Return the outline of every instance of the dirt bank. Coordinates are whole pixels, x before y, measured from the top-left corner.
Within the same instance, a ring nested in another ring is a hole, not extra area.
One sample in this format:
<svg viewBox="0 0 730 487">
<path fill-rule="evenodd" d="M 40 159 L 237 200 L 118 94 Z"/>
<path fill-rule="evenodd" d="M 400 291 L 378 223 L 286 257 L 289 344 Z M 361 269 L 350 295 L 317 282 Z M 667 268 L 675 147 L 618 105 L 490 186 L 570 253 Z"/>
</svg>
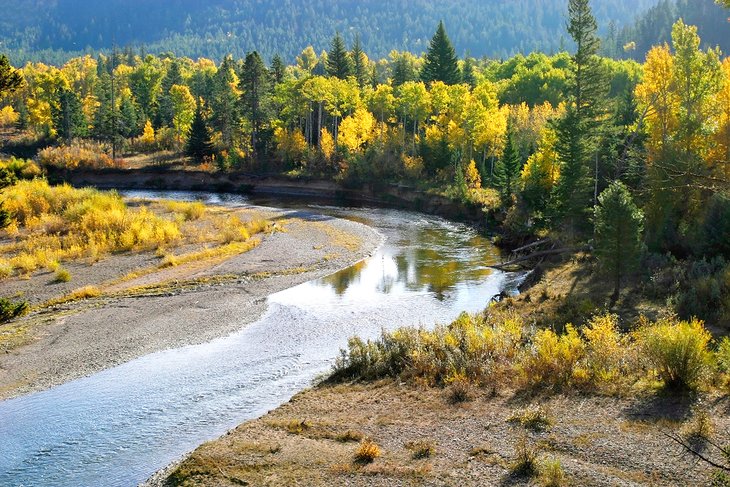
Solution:
<svg viewBox="0 0 730 487">
<path fill-rule="evenodd" d="M 518 443 L 524 438 L 529 448 L 535 451 L 538 463 L 559 461 L 566 478 L 562 485 L 624 486 L 647 485 L 661 486 L 706 485 L 709 471 L 705 464 L 698 464 L 663 434 L 691 428 L 690 400 L 680 398 L 644 397 L 630 399 L 557 395 L 545 397 L 516 396 L 506 391 L 493 395 L 491 391 L 479 390 L 472 401 L 454 405 L 441 389 L 413 387 L 386 380 L 382 383 L 318 387 L 304 392 L 262 418 L 244 424 L 219 439 L 202 445 L 182 462 L 153 477 L 148 486 L 178 485 L 183 478 L 186 485 L 217 486 L 250 485 L 264 486 L 293 485 L 403 486 L 412 485 L 437 486 L 534 485 L 540 482 L 536 478 L 512 473 Z M 542 431 L 533 431 L 508 421 L 519 409 L 540 402 L 550 421 Z M 722 445 L 728 434 L 727 400 L 706 400 Z M 380 448 L 380 456 L 368 465 L 354 461 L 362 437 L 371 438 Z"/>
<path fill-rule="evenodd" d="M 231 333 L 257 319 L 265 309 L 267 296 L 305 281 L 332 273 L 369 255 L 380 244 L 381 236 L 366 226 L 357 223 L 299 212 L 265 210 L 258 215 L 276 223 L 280 231 L 264 236 L 256 249 L 230 258 L 216 258 L 194 262 L 119 282 L 118 277 L 139 269 L 146 269 L 157 258 L 151 254 L 117 255 L 93 265 L 68 265 L 74 276 L 74 283 L 51 285 L 54 276 L 38 273 L 28 280 L 18 279 L 3 282 L 3 293 L 18 294 L 36 304 L 63 291 L 62 286 L 96 285 L 103 291 L 101 296 L 81 301 L 52 306 L 0 327 L 0 333 L 17 333 L 25 337 L 22 344 L 0 352 L 0 400 L 40 390 L 114 366 L 155 351 L 205 342 Z"/>
</svg>

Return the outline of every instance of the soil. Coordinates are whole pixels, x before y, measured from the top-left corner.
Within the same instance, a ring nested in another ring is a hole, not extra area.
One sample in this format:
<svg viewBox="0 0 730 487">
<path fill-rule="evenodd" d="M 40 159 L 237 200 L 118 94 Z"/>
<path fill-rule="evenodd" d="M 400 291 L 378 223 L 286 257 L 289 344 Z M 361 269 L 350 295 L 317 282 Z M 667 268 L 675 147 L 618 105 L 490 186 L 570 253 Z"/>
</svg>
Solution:
<svg viewBox="0 0 730 487">
<path fill-rule="evenodd" d="M 574 395 L 527 396 L 505 391 L 473 390 L 471 401 L 453 405 L 446 390 L 416 387 L 389 380 L 370 384 L 323 385 L 302 393 L 260 419 L 243 424 L 217 440 L 204 444 L 182 461 L 155 475 L 146 486 L 192 485 L 199 486 L 255 485 L 260 486 L 296 485 L 399 486 L 414 485 L 437 486 L 533 485 L 547 481 L 544 477 L 512 473 L 520 440 L 535 452 L 538 466 L 558 460 L 566 478 L 562 485 L 618 486 L 650 485 L 661 486 L 707 485 L 711 472 L 705 464 L 697 462 L 664 434 L 687 431 L 692 428 L 692 405 L 697 405 L 696 399 L 647 395 L 633 399 Z M 705 397 L 704 404 L 712 417 L 719 444 L 729 441 L 728 399 Z M 541 404 L 551 424 L 542 431 L 534 431 L 508 421 L 515 412 L 532 404 Z M 355 456 L 362 438 L 369 438 L 379 446 L 381 455 L 371 463 L 358 462 Z M 416 446 L 420 443 L 431 451 L 418 458 Z"/>
</svg>

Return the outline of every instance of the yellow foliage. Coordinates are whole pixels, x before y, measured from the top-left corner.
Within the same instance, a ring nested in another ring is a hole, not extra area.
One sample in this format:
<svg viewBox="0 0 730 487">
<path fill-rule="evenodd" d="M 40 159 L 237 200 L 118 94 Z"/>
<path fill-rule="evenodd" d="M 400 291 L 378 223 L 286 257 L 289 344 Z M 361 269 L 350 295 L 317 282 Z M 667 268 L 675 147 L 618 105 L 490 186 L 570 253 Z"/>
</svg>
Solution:
<svg viewBox="0 0 730 487">
<path fill-rule="evenodd" d="M 327 128 L 323 128 L 320 135 L 319 147 L 322 154 L 327 161 L 331 161 L 332 158 L 335 152 L 335 144 L 334 139 L 332 135 Z"/>
<path fill-rule="evenodd" d="M 363 146 L 372 140 L 375 134 L 376 121 L 372 114 L 367 110 L 363 108 L 358 108 L 352 115 L 343 119 L 340 125 L 338 140 L 347 148 L 353 152 L 357 152 Z"/>
<path fill-rule="evenodd" d="M 477 168 L 474 160 L 472 159 L 466 168 L 465 173 L 465 178 L 468 188 L 473 190 L 477 190 L 481 189 L 481 177 Z"/>
<path fill-rule="evenodd" d="M 417 178 L 421 176 L 424 169 L 424 164 L 423 159 L 419 156 L 410 156 L 404 153 L 401 157 L 401 159 L 405 173 L 410 177 Z"/>
<path fill-rule="evenodd" d="M 96 260 L 101 254 L 118 251 L 154 248 L 177 240 L 180 236 L 180 228 L 177 222 L 160 218 L 144 207 L 133 209 L 126 206 L 119 195 L 113 192 L 103 192 L 92 189 L 75 189 L 67 185 L 51 186 L 45 181 L 37 179 L 32 181 L 22 181 L 2 191 L 6 207 L 13 215 L 16 221 L 17 234 L 10 242 L 0 246 L 0 253 L 13 269 L 21 273 L 28 273 L 42 267 L 51 267 L 64 260 L 86 257 Z"/>
<path fill-rule="evenodd" d="M 20 117 L 18 113 L 13 109 L 13 107 L 8 105 L 0 109 L 0 126 L 5 128 L 14 126 L 18 122 Z"/>
<path fill-rule="evenodd" d="M 150 120 L 147 120 L 144 127 L 142 135 L 140 137 L 140 141 L 145 144 L 151 147 L 155 144 L 155 131 Z"/>
<path fill-rule="evenodd" d="M 301 131 L 297 130 L 291 131 L 278 127 L 274 133 L 274 138 L 277 148 L 277 153 L 284 162 L 297 165 L 305 165 L 308 145 Z"/>
</svg>

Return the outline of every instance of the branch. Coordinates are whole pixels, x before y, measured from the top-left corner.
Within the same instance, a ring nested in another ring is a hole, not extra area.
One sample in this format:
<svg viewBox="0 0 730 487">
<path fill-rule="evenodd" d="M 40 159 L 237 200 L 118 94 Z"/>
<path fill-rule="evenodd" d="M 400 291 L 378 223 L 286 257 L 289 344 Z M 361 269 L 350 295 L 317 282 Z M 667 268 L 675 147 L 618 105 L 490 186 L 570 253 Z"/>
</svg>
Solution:
<svg viewBox="0 0 730 487">
<path fill-rule="evenodd" d="M 728 472 L 730 472 L 730 467 L 717 463 L 696 450 L 684 440 L 677 435 L 664 432 L 664 435 L 673 441 L 677 443 L 687 451 L 701 460 L 715 468 Z M 712 444 L 718 449 L 717 445 Z"/>
<path fill-rule="evenodd" d="M 574 252 L 578 249 L 570 247 L 565 248 L 554 249 L 537 252 L 506 262 L 506 263 L 490 265 L 489 267 L 499 270 L 505 270 L 505 268 L 515 265 L 519 263 L 534 259 L 540 257 L 555 255 L 571 252 Z"/>
</svg>

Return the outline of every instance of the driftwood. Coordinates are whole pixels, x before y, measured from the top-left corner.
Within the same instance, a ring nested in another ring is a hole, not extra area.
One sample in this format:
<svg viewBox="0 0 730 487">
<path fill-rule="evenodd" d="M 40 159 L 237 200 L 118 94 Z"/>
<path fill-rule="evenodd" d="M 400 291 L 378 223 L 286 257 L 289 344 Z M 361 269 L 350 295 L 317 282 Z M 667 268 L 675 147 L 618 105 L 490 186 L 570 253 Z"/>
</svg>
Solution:
<svg viewBox="0 0 730 487">
<path fill-rule="evenodd" d="M 546 239 L 540 240 L 516 249 L 512 250 L 511 254 L 517 254 L 523 251 L 540 246 L 544 244 L 549 243 L 553 240 L 548 238 Z"/>
<path fill-rule="evenodd" d="M 525 256 L 514 259 L 504 263 L 499 264 L 495 264 L 488 266 L 499 270 L 504 270 L 508 267 L 537 258 L 561 254 L 576 251 L 576 249 L 571 247 L 566 248 L 552 249 L 543 251 L 535 252 Z"/>
<path fill-rule="evenodd" d="M 681 446 L 686 451 L 700 460 L 715 468 L 726 472 L 730 472 L 730 467 L 716 462 L 693 447 L 690 443 L 680 436 L 675 434 L 665 432 L 664 435 Z M 712 446 L 724 454 L 726 454 L 726 449 L 707 439 L 705 441 Z"/>
</svg>

